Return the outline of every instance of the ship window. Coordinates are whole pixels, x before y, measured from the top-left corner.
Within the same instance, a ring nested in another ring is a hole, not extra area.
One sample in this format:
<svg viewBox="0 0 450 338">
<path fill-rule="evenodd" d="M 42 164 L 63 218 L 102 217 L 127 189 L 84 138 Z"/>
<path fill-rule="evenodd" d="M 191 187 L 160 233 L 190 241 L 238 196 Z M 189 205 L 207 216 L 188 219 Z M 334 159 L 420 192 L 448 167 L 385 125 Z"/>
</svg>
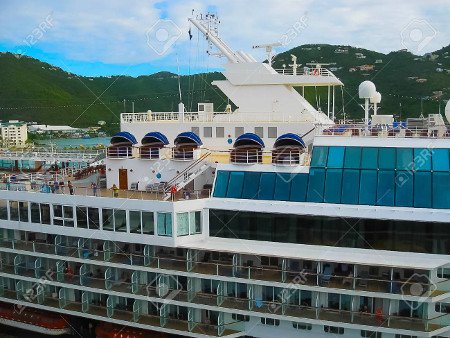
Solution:
<svg viewBox="0 0 450 338">
<path fill-rule="evenodd" d="M 342 192 L 341 203 L 350 204 L 358 204 L 359 191 L 360 179 L 360 171 L 358 170 L 348 169 L 343 171 L 342 182 Z"/>
<path fill-rule="evenodd" d="M 255 134 L 261 138 L 265 137 L 264 136 L 264 128 L 262 127 L 255 127 L 254 130 L 255 130 Z"/>
<path fill-rule="evenodd" d="M 142 212 L 142 221 L 143 233 L 146 234 L 154 235 L 154 216 L 153 212 Z"/>
<path fill-rule="evenodd" d="M 99 230 L 100 220 L 100 216 L 99 209 L 97 208 L 88 207 L 88 223 L 89 229 Z"/>
<path fill-rule="evenodd" d="M 433 208 L 442 209 L 450 209 L 450 172 L 433 172 L 432 176 L 433 188 L 432 200 Z"/>
<path fill-rule="evenodd" d="M 18 203 L 17 201 L 9 201 L 10 216 L 10 220 L 13 221 L 19 221 Z"/>
<path fill-rule="evenodd" d="M 292 178 L 291 185 L 291 192 L 290 199 L 291 201 L 302 202 L 306 201 L 307 188 L 308 184 L 308 175 L 306 174 L 297 174 Z"/>
<path fill-rule="evenodd" d="M 367 205 L 376 205 L 377 178 L 377 170 L 361 170 L 360 182 L 359 197 L 359 203 Z"/>
<path fill-rule="evenodd" d="M 88 228 L 87 213 L 87 208 L 85 207 L 76 207 L 76 211 L 77 225 L 78 228 Z"/>
<path fill-rule="evenodd" d="M 413 181 L 414 183 L 413 175 L 411 171 L 397 171 L 395 181 L 396 188 L 395 197 L 395 205 L 405 207 L 413 207 Z"/>
<path fill-rule="evenodd" d="M 114 230 L 114 226 L 113 209 L 105 208 L 103 208 L 102 211 L 102 229 L 108 231 L 112 231 Z"/>
<path fill-rule="evenodd" d="M 9 219 L 8 218 L 7 209 L 7 201 L 5 200 L 0 200 L 0 219 L 5 220 Z"/>
<path fill-rule="evenodd" d="M 50 212 L 50 205 L 48 204 L 40 204 L 41 222 L 43 224 L 51 225 Z"/>
<path fill-rule="evenodd" d="M 323 202 L 323 198 L 325 175 L 325 169 L 320 169 L 310 168 L 309 181 L 307 197 L 307 202 Z"/>
<path fill-rule="evenodd" d="M 268 138 L 276 138 L 278 137 L 277 128 L 278 127 L 268 127 Z"/>
<path fill-rule="evenodd" d="M 380 338 L 382 337 L 382 333 L 380 332 L 369 331 L 365 330 L 361 330 L 360 335 L 362 336 L 360 337 L 371 338 Z"/>
<path fill-rule="evenodd" d="M 247 323 L 250 319 L 250 316 L 246 315 L 244 315 L 232 313 L 232 319 L 238 321 L 247 321 Z"/>
<path fill-rule="evenodd" d="M 129 215 L 130 231 L 132 233 L 141 233 L 141 212 L 139 211 L 129 211 Z"/>
<path fill-rule="evenodd" d="M 37 223 L 37 224 L 41 223 L 40 214 L 40 208 L 39 203 L 32 203 L 30 204 L 31 216 L 31 222 L 33 223 Z M 2 219 L 1 214 L 1 209 L 0 212 L 0 219 Z M 0 203 L 1 205 L 1 200 Z"/>
<path fill-rule="evenodd" d="M 378 167 L 378 148 L 368 147 L 362 149 L 361 162 L 361 168 L 364 169 L 377 169 Z"/>
<path fill-rule="evenodd" d="M 194 211 L 196 212 L 191 212 L 189 213 L 190 221 L 189 219 L 190 229 L 190 234 L 199 234 L 202 232 L 201 221 L 201 212 L 199 211 Z"/>
<path fill-rule="evenodd" d="M 54 211 L 53 224 L 55 225 L 59 225 L 63 226 L 72 227 L 74 226 L 73 213 L 73 207 L 71 206 L 64 206 L 56 204 L 54 205 L 53 206 L 53 213 Z"/>
<path fill-rule="evenodd" d="M 433 171 L 449 171 L 449 150 L 447 149 L 433 149 L 432 152 L 432 159 Z"/>
<path fill-rule="evenodd" d="M 324 198 L 324 203 L 340 203 L 341 196 L 342 178 L 342 169 L 329 169 L 326 173 L 325 185 Z"/>
<path fill-rule="evenodd" d="M 177 236 L 182 236 L 189 235 L 189 217 L 188 212 L 184 212 L 182 213 L 177 213 Z"/>
<path fill-rule="evenodd" d="M 330 147 L 329 150 L 327 166 L 329 168 L 342 168 L 343 166 L 344 159 L 345 149 L 344 147 Z"/>
<path fill-rule="evenodd" d="M 273 200 L 275 181 L 275 173 L 261 173 L 260 182 L 260 187 L 258 197 L 258 199 L 263 200 Z"/>
<path fill-rule="evenodd" d="M 340 327 L 330 326 L 324 326 L 324 332 L 330 333 L 333 334 L 338 334 L 343 335 L 344 333 L 344 328 Z"/>
<path fill-rule="evenodd" d="M 345 152 L 344 163 L 344 168 L 355 169 L 360 169 L 361 165 L 361 148 L 359 147 L 347 147 Z"/>
<path fill-rule="evenodd" d="M 430 171 L 431 169 L 431 162 L 432 154 L 430 150 L 431 149 L 423 148 L 415 148 L 414 151 L 414 169 L 417 171 Z"/>
<path fill-rule="evenodd" d="M 260 320 L 262 324 L 267 325 L 275 326 L 279 326 L 280 324 L 280 320 L 276 319 L 268 318 L 261 318 Z"/>
<path fill-rule="evenodd" d="M 233 198 L 241 198 L 244 180 L 244 172 L 230 172 L 230 175 L 229 184 L 226 197 Z"/>
<path fill-rule="evenodd" d="M 288 173 L 277 173 L 276 176 L 275 188 L 274 193 L 274 198 L 275 200 L 288 201 L 290 196 L 291 183 L 292 175 Z"/>
<path fill-rule="evenodd" d="M 414 177 L 414 206 L 421 208 L 427 208 L 431 207 L 432 200 L 431 193 L 432 184 L 431 181 L 431 172 L 415 172 Z"/>
<path fill-rule="evenodd" d="M 204 130 L 203 131 L 204 137 L 209 138 L 213 137 L 212 136 L 212 127 L 204 127 Z"/>
<path fill-rule="evenodd" d="M 115 231 L 121 232 L 125 232 L 127 231 L 126 216 L 126 211 L 124 210 L 118 209 L 114 209 L 114 217 Z"/>
<path fill-rule="evenodd" d="M 216 178 L 213 197 L 226 197 L 226 195 L 228 184 L 230 172 L 228 171 L 218 171 Z"/>
<path fill-rule="evenodd" d="M 235 127 L 235 136 L 236 138 L 244 134 L 244 127 Z"/>
<path fill-rule="evenodd" d="M 388 169 L 392 170 L 396 168 L 396 149 L 394 148 L 379 148 L 379 161 L 378 168 L 381 169 Z"/>
<path fill-rule="evenodd" d="M 20 201 L 18 202 L 19 208 L 19 217 L 21 222 L 27 222 L 29 221 L 28 214 L 28 202 Z"/>
<path fill-rule="evenodd" d="M 197 135 L 200 135 L 200 128 L 198 127 L 191 127 L 191 131 Z"/>
<path fill-rule="evenodd" d="M 216 127 L 216 138 L 224 138 L 225 134 L 224 133 L 224 127 Z"/>
<path fill-rule="evenodd" d="M 311 324 L 303 323 L 294 322 L 292 323 L 294 328 L 298 330 L 312 330 L 312 326 Z"/>
<path fill-rule="evenodd" d="M 411 171 L 414 169 L 413 150 L 414 149 L 408 148 L 398 148 L 397 151 L 397 164 L 396 168 L 399 170 L 404 170 Z"/>
<path fill-rule="evenodd" d="M 390 170 L 380 170 L 378 173 L 377 197 L 377 205 L 390 206 L 394 206 L 394 199 L 395 177 L 395 172 Z"/>
<path fill-rule="evenodd" d="M 317 146 L 313 148 L 313 150 L 311 162 L 311 167 L 325 167 L 327 162 L 328 154 L 328 147 Z"/>
<path fill-rule="evenodd" d="M 172 215 L 173 214 L 169 213 L 158 212 L 157 217 L 157 232 L 159 236 L 167 236 L 171 237 L 173 233 L 172 226 Z"/>
<path fill-rule="evenodd" d="M 243 190 L 242 194 L 242 198 L 247 199 L 256 199 L 256 198 L 258 194 L 261 173 L 257 172 L 246 172 L 245 175 Z"/>
</svg>

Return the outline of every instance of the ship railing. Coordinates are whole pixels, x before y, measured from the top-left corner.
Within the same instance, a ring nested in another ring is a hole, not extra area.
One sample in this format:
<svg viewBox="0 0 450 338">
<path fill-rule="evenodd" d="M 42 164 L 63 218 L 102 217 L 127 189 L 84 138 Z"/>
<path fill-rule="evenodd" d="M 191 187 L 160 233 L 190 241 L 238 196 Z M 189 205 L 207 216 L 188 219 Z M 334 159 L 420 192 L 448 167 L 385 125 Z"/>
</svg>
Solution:
<svg viewBox="0 0 450 338">
<path fill-rule="evenodd" d="M 74 185 L 73 191 L 73 195 L 80 196 L 86 196 L 102 198 L 118 198 L 142 200 L 158 200 L 162 201 L 167 200 L 167 194 L 164 190 L 158 189 L 152 189 L 148 183 L 145 191 L 137 190 L 126 190 L 120 189 L 118 192 L 118 197 L 114 196 L 114 191 L 110 188 L 94 188 L 90 186 L 84 186 Z M 9 191 L 19 191 L 33 193 L 59 194 L 70 195 L 70 191 L 67 184 L 63 187 L 59 186 L 56 190 L 51 180 L 48 182 L 31 182 L 5 183 L 0 183 L 0 190 Z M 172 201 L 184 201 L 194 199 L 201 199 L 211 197 L 211 189 L 186 189 L 184 188 L 172 195 Z"/>
<path fill-rule="evenodd" d="M 70 285 L 83 286 L 98 289 L 145 296 L 158 302 L 158 298 L 163 302 L 167 302 L 167 294 L 170 298 L 169 301 L 209 305 L 273 315 L 280 315 L 292 317 L 312 319 L 340 323 L 350 323 L 359 325 L 380 326 L 395 329 L 405 329 L 405 325 L 410 325 L 409 329 L 416 331 L 429 332 L 449 325 L 445 320 L 449 318 L 449 314 L 441 314 L 431 318 L 411 317 L 409 310 L 407 315 L 400 315 L 396 313 L 386 313 L 381 309 L 370 309 L 366 307 L 362 307 L 357 310 L 344 309 L 336 307 L 312 306 L 313 299 L 304 299 L 300 305 L 298 301 L 298 288 L 285 289 L 271 300 L 265 300 L 259 297 L 251 296 L 246 292 L 241 293 L 241 297 L 234 297 L 226 295 L 220 296 L 217 290 L 207 290 L 189 291 L 182 289 L 181 284 L 176 288 L 167 288 L 162 293 L 159 287 L 148 284 L 131 282 L 131 272 L 121 278 L 109 280 L 104 278 L 104 270 L 92 266 L 93 270 L 86 275 L 77 274 L 66 269 L 58 277 L 55 268 L 42 268 L 36 269 L 28 267 L 22 267 L 19 274 L 23 277 L 41 278 L 46 276 L 46 282 L 63 282 Z M 3 264 L 2 273 L 16 275 L 15 266 L 8 264 Z M 93 305 L 104 306 L 100 303 L 93 303 Z M 173 320 L 177 317 L 170 316 Z"/>
<path fill-rule="evenodd" d="M 300 76 L 333 76 L 334 78 L 334 74 L 331 71 L 326 68 L 304 67 L 305 68 L 298 69 L 296 70 L 295 75 Z M 279 68 L 275 69 L 275 71 L 280 74 L 285 75 L 294 75 L 294 70 L 291 68 Z"/>
<path fill-rule="evenodd" d="M 132 158 L 133 156 L 133 147 L 131 146 L 109 146 L 107 149 L 107 158 L 117 159 Z"/>
<path fill-rule="evenodd" d="M 139 149 L 139 158 L 144 159 L 154 160 L 158 160 L 160 157 L 160 148 L 156 147 L 145 146 L 141 146 Z"/>
<path fill-rule="evenodd" d="M 316 128 L 316 135 L 327 136 L 367 137 L 380 138 L 450 138 L 450 126 L 441 126 L 440 131 L 434 127 L 427 128 L 413 127 L 400 127 L 389 125 L 366 126 L 365 124 L 344 124 L 323 128 Z"/>
<path fill-rule="evenodd" d="M 233 149 L 230 153 L 230 162 L 236 164 L 253 164 L 262 163 L 263 153 L 264 152 L 260 149 L 251 149 L 245 150 Z"/>
<path fill-rule="evenodd" d="M 15 150 L 14 151 L 2 148 L 4 149 L 0 149 L 0 157 L 7 158 L 22 158 L 28 160 L 35 160 L 56 159 L 60 158 L 64 159 L 83 160 L 90 160 L 94 159 L 102 153 L 102 151 L 64 150 L 53 150 L 46 148 Z"/>
</svg>

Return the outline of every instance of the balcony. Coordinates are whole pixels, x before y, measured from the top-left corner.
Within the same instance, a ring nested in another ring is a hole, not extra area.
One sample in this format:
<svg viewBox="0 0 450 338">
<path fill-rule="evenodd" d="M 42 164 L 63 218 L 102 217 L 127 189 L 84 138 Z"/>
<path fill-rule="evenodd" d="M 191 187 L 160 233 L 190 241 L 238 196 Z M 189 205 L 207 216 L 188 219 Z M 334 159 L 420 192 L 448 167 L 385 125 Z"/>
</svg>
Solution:
<svg viewBox="0 0 450 338">
<path fill-rule="evenodd" d="M 112 145 L 107 148 L 107 158 L 114 159 L 122 159 L 133 158 L 133 147 L 131 146 L 120 146 Z"/>
<path fill-rule="evenodd" d="M 160 157 L 160 151 L 161 149 L 157 147 L 158 148 L 146 146 L 141 146 L 139 149 L 139 157 L 140 159 L 151 160 L 158 160 Z"/>
</svg>

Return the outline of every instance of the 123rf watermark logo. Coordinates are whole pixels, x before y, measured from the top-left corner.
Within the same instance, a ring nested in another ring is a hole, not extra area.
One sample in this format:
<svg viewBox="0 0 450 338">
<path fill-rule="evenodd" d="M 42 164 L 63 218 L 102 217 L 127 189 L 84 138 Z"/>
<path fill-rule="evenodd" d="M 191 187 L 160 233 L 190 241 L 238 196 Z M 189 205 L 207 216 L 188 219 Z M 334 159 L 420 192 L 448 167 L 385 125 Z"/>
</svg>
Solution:
<svg viewBox="0 0 450 338">
<path fill-rule="evenodd" d="M 14 53 L 15 57 L 19 59 L 26 54 L 26 50 L 36 45 L 44 36 L 54 25 L 53 13 L 50 13 L 30 32 L 23 41 L 23 46 L 17 48 Z"/>
<path fill-rule="evenodd" d="M 54 276 L 55 272 L 50 269 L 45 272 L 46 273 L 42 277 L 29 288 L 25 289 L 22 296 L 25 302 L 34 303 L 38 298 L 39 294 L 39 290 L 43 290 L 48 282 L 54 280 Z M 23 312 L 27 307 L 26 305 L 16 304 L 14 306 L 14 313 L 19 314 Z"/>
<path fill-rule="evenodd" d="M 401 291 L 402 297 L 412 310 L 416 310 L 420 307 L 422 303 L 426 302 L 431 296 L 431 295 L 437 288 L 435 284 L 427 275 L 423 274 L 414 273 L 407 281 L 403 283 L 401 287 Z M 406 301 L 406 296 L 411 296 L 418 297 L 418 299 L 414 301 Z"/>
<path fill-rule="evenodd" d="M 401 31 L 401 42 L 404 48 L 408 49 L 411 52 L 416 54 L 422 52 L 437 35 L 437 31 L 426 19 L 415 18 L 408 23 Z"/>
<path fill-rule="evenodd" d="M 150 48 L 154 50 L 156 54 L 160 55 L 164 55 L 175 42 L 181 37 L 182 33 L 181 29 L 171 20 L 164 19 L 159 19 L 153 26 L 148 29 L 146 33 L 147 39 L 147 44 Z"/>
</svg>

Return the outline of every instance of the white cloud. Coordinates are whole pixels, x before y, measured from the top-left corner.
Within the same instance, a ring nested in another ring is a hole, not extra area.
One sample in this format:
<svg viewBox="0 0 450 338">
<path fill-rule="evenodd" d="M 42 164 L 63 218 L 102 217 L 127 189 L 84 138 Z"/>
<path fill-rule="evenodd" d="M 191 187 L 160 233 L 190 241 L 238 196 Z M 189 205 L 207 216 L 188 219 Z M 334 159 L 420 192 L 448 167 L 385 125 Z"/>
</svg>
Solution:
<svg viewBox="0 0 450 338">
<path fill-rule="evenodd" d="M 394 2 L 387 0 L 370 1 L 366 0 L 344 0 L 320 2 L 310 0 L 264 1 L 211 0 L 207 2 L 191 0 L 185 1 L 180 0 L 163 2 L 133 0 L 129 1 L 113 0 L 105 1 L 73 0 L 61 2 L 53 1 L 35 1 L 27 0 L 15 2 L 0 0 L 2 19 L 0 23 L 0 42 L 12 46 L 23 45 L 23 40 L 32 33 L 47 16 L 51 15 L 53 27 L 44 33 L 35 46 L 47 53 L 54 53 L 71 60 L 117 64 L 133 64 L 153 62 L 173 64 L 178 56 L 181 65 L 202 61 L 206 58 L 203 53 L 206 43 L 189 42 L 187 34 L 189 17 L 193 8 L 204 12 L 208 6 L 215 6 L 221 19 L 221 36 L 235 49 L 251 50 L 251 45 L 278 41 L 306 12 L 308 27 L 286 47 L 290 48 L 306 43 L 348 44 L 384 52 L 402 49 L 401 31 L 415 18 L 425 19 L 437 33 L 421 52 L 428 52 L 449 44 L 450 22 L 447 16 L 450 11 L 450 3 L 446 0 L 423 1 L 419 0 L 403 0 Z M 146 32 L 156 22 L 163 13 L 179 26 L 183 34 L 166 55 L 159 56 L 147 44 Z M 263 51 L 250 51 L 260 57 L 264 56 Z M 208 60 L 212 66 L 218 63 L 214 60 Z M 194 38 L 198 34 L 193 27 Z M 202 54 L 197 56 L 197 50 Z"/>
</svg>

